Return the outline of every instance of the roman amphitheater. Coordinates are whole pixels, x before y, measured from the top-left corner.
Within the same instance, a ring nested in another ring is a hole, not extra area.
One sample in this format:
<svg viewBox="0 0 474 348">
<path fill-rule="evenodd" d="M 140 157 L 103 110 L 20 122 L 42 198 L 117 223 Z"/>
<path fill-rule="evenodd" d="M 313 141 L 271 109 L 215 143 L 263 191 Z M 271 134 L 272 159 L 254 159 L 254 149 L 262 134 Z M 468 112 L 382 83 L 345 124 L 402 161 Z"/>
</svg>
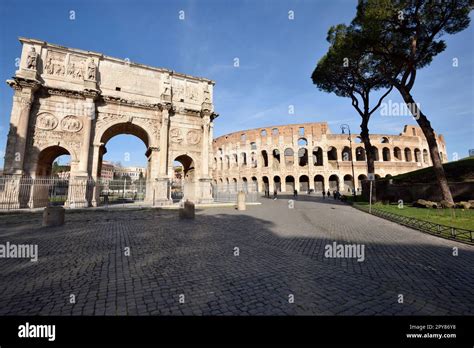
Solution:
<svg viewBox="0 0 474 348">
<path fill-rule="evenodd" d="M 319 122 L 259 128 L 231 133 L 217 138 L 213 140 L 213 176 L 214 184 L 227 190 L 234 191 L 241 188 L 273 193 L 275 189 L 279 192 L 293 193 L 295 188 L 300 192 L 311 190 L 321 194 L 323 190 L 339 190 L 345 193 L 352 191 L 353 183 L 351 162 L 354 166 L 355 190 L 361 191 L 361 181 L 367 179 L 367 168 L 365 150 L 358 134 L 351 134 L 351 145 L 347 134 L 333 134 L 326 122 Z M 420 127 L 405 125 L 402 133 L 395 135 L 371 134 L 371 141 L 376 150 L 375 178 L 388 177 L 430 166 L 431 162 L 427 144 Z M 445 142 L 442 135 L 436 135 L 443 163 L 447 160 Z"/>
</svg>

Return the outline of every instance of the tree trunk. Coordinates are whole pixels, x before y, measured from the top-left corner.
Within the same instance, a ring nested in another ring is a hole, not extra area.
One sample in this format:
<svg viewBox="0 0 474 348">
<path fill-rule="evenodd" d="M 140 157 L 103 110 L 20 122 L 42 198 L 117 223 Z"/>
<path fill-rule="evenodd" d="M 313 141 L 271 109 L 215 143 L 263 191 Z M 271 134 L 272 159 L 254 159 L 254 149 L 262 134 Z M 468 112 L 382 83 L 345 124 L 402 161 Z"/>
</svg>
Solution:
<svg viewBox="0 0 474 348">
<path fill-rule="evenodd" d="M 451 203 L 454 203 L 449 187 L 440 156 L 434 131 L 428 119 L 421 111 L 416 104 L 411 94 L 402 87 L 398 88 L 398 89 L 408 107 L 417 121 L 418 124 L 421 128 L 427 141 L 429 147 L 430 155 L 433 164 L 433 168 L 439 187 L 440 187 L 443 199 Z"/>
<path fill-rule="evenodd" d="M 375 170 L 374 165 L 375 155 L 373 147 L 370 142 L 368 124 L 369 118 L 367 115 L 366 117 L 362 117 L 361 130 L 360 136 L 365 148 L 367 163 L 367 169 L 368 173 L 374 173 Z"/>
</svg>

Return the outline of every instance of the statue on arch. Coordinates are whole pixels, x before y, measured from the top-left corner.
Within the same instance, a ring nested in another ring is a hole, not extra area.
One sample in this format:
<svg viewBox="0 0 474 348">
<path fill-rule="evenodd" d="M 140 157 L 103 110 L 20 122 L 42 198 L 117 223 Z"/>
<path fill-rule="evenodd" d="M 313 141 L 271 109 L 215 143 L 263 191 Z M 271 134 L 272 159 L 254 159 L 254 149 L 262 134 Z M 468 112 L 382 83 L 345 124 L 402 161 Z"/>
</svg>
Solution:
<svg viewBox="0 0 474 348">
<path fill-rule="evenodd" d="M 36 70 L 37 64 L 37 56 L 38 54 L 36 52 L 35 47 L 31 47 L 30 51 L 28 52 L 27 59 L 27 68 L 29 69 Z"/>
<path fill-rule="evenodd" d="M 96 72 L 97 68 L 93 60 L 91 58 L 88 63 L 87 70 L 87 79 L 90 80 L 95 81 L 96 79 Z"/>
</svg>

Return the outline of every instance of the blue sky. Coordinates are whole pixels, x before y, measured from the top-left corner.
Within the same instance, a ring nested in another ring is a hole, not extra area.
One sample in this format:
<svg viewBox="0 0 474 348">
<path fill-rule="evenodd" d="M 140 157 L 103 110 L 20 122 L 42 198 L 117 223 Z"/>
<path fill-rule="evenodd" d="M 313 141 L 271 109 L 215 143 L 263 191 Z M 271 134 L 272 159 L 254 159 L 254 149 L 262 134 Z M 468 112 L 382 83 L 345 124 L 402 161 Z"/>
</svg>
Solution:
<svg viewBox="0 0 474 348">
<path fill-rule="evenodd" d="M 126 1 L 122 0 L 54 0 L 32 1 L 2 0 L 0 6 L 0 80 L 10 79 L 16 69 L 15 60 L 20 54 L 19 36 L 35 38 L 66 46 L 100 52 L 112 56 L 154 66 L 164 67 L 188 74 L 210 78 L 216 81 L 214 96 L 215 110 L 221 115 L 215 122 L 215 136 L 239 130 L 280 124 L 327 121 L 333 132 L 339 132 L 340 123 L 349 123 L 354 134 L 359 131 L 360 120 L 349 100 L 319 91 L 311 82 L 310 76 L 317 62 L 327 50 L 326 34 L 331 25 L 350 22 L 355 13 L 357 0 L 310 0 L 306 1 L 274 0 Z M 431 120 L 433 128 L 446 137 L 449 160 L 456 152 L 460 158 L 467 156 L 468 148 L 474 148 L 474 55 L 472 24 L 467 30 L 453 36 L 445 36 L 448 48 L 427 67 L 419 72 L 413 94 Z M 129 166 L 145 164 L 144 145 L 136 138 L 124 135 L 113 138 L 107 145 L 108 152 L 105 159 L 121 162 Z M 5 83 L 0 83 L 0 168 L 3 164 L 13 92 Z M 405 124 L 416 124 L 410 116 L 383 116 L 376 112 L 369 126 L 371 133 L 399 134 Z M 387 100 L 397 103 L 402 101 L 395 90 Z M 294 20 L 287 19 L 289 10 L 294 11 Z M 234 68 L 234 58 L 239 58 L 240 67 Z M 458 59 L 458 67 L 452 67 L 453 57 Z M 181 9 L 185 15 L 185 20 L 178 19 Z M 75 20 L 70 19 L 70 10 L 75 11 Z M 294 107 L 294 115 L 288 112 L 290 105 Z M 125 157 L 128 151 L 130 160 Z"/>
</svg>

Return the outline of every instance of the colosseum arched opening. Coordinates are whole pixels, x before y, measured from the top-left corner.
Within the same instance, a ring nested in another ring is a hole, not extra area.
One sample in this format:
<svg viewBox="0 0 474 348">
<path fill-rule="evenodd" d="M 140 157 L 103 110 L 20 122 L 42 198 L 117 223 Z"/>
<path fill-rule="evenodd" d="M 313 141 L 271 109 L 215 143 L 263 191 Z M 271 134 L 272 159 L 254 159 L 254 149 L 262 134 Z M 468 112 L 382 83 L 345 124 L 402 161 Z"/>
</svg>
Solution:
<svg viewBox="0 0 474 348">
<path fill-rule="evenodd" d="M 289 175 L 285 177 L 285 188 L 284 192 L 290 193 L 294 192 L 295 188 L 295 180 L 293 176 Z"/>
<path fill-rule="evenodd" d="M 244 192 L 248 192 L 248 181 L 246 177 L 242 177 L 242 188 Z"/>
<path fill-rule="evenodd" d="M 280 153 L 278 149 L 273 149 L 272 154 L 272 169 L 274 170 L 278 170 L 280 167 Z"/>
<path fill-rule="evenodd" d="M 265 192 L 269 192 L 270 189 L 269 184 L 269 178 L 267 176 L 263 176 L 262 179 L 262 190 Z"/>
<path fill-rule="evenodd" d="M 289 148 L 288 148 L 284 150 L 285 162 L 285 166 L 288 167 L 293 166 L 294 162 L 294 153 L 293 149 Z"/>
<path fill-rule="evenodd" d="M 301 175 L 299 179 L 299 192 L 308 192 L 310 187 L 309 182 L 309 177 L 306 175 Z"/>
<path fill-rule="evenodd" d="M 344 186 L 343 191 L 349 193 L 351 193 L 354 187 L 353 184 L 353 180 L 352 175 L 348 174 L 345 174 L 343 178 L 344 182 Z"/>
<path fill-rule="evenodd" d="M 356 155 L 356 161 L 366 161 L 366 157 L 365 150 L 363 147 L 359 146 L 360 147 L 357 147 L 355 151 Z"/>
<path fill-rule="evenodd" d="M 339 189 L 339 180 L 338 176 L 333 174 L 329 178 L 329 190 L 334 191 L 338 191 Z"/>
<path fill-rule="evenodd" d="M 406 162 L 411 162 L 412 160 L 412 154 L 411 149 L 407 148 L 406 147 L 404 151 L 405 153 L 405 158 Z"/>
<path fill-rule="evenodd" d="M 362 186 L 362 182 L 366 180 L 367 180 L 367 176 L 364 174 L 360 174 L 358 177 L 358 188 L 359 190 Z"/>
<path fill-rule="evenodd" d="M 281 184 L 281 180 L 280 176 L 274 176 L 273 180 L 274 190 L 278 191 L 276 192 L 281 192 L 282 190 Z"/>
<path fill-rule="evenodd" d="M 300 167 L 304 167 L 308 165 L 308 152 L 306 148 L 300 148 L 298 151 L 298 163 Z"/>
<path fill-rule="evenodd" d="M 328 150 L 327 153 L 328 161 L 337 161 L 338 159 L 337 152 L 336 148 L 331 146 Z"/>
<path fill-rule="evenodd" d="M 320 193 L 321 193 L 324 191 L 325 191 L 324 177 L 321 175 L 316 175 L 314 178 L 314 188 L 315 192 Z"/>
<path fill-rule="evenodd" d="M 345 146 L 342 151 L 341 155 L 342 159 L 342 161 L 350 161 L 352 160 L 352 156 L 350 148 L 347 146 Z"/>
<path fill-rule="evenodd" d="M 323 149 L 322 151 L 321 147 L 315 147 L 313 150 L 313 162 L 314 166 L 323 166 Z"/>
</svg>

